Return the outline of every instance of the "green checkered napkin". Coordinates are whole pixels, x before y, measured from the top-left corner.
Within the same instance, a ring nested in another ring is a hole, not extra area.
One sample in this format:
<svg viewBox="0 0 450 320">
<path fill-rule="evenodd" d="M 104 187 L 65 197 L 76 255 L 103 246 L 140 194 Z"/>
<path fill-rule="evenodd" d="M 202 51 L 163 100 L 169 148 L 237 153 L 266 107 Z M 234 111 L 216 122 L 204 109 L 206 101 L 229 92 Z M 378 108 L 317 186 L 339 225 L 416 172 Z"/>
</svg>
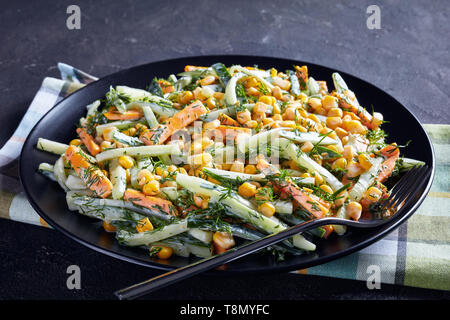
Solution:
<svg viewBox="0 0 450 320">
<path fill-rule="evenodd" d="M 424 126 L 431 138 L 436 151 L 436 175 L 431 191 L 418 211 L 405 223 L 393 232 L 374 244 L 358 252 L 337 260 L 305 270 L 299 270 L 298 273 L 367 281 L 372 272 L 369 266 L 379 266 L 381 271 L 381 282 L 385 283 L 435 289 L 450 290 L 450 187 L 449 183 L 450 155 L 450 125 L 435 125 L 429 124 Z M 34 125 L 53 105 L 72 92 L 90 82 L 98 79 L 70 66 L 59 63 L 58 67 L 63 79 L 45 78 L 33 101 L 15 133 L 0 150 L 0 217 L 32 224 L 47 226 L 29 204 L 22 190 L 14 167 L 25 139 Z M 1 223 L 10 223 L 4 219 Z"/>
</svg>

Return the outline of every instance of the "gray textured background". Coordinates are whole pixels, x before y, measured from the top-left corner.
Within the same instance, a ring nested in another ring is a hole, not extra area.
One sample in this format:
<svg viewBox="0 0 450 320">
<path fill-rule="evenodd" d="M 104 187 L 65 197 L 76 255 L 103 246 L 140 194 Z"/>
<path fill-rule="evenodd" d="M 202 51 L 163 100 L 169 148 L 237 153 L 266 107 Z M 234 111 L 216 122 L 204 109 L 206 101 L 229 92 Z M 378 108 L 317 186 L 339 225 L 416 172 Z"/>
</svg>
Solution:
<svg viewBox="0 0 450 320">
<path fill-rule="evenodd" d="M 371 82 L 391 94 L 406 106 L 424 123 L 450 123 L 448 88 L 450 84 L 450 30 L 448 1 L 178 1 L 3 1 L 0 16 L 0 75 L 0 146 L 11 135 L 45 76 L 57 76 L 56 62 L 65 62 L 95 75 L 101 76 L 135 65 L 163 59 L 202 54 L 246 54 L 275 56 L 308 61 L 339 69 Z M 8 221 L 0 221 L 0 298 L 110 298 L 113 290 L 147 277 L 152 271 L 109 258 L 87 249 L 55 232 Z M 413 288 L 383 285 L 382 290 L 368 291 L 363 282 L 285 275 L 216 279 L 217 286 L 207 286 L 194 279 L 162 291 L 151 298 L 261 298 L 297 299 L 318 298 L 380 298 L 437 298 L 448 297 L 447 293 Z M 83 290 L 76 292 L 65 289 L 65 268 L 71 264 L 81 265 L 83 272 Z M 81 30 L 67 30 L 66 25 L 66 9 L 69 4 L 79 4 L 82 12 Z M 366 26 L 366 7 L 375 3 L 381 7 L 381 30 L 368 30 Z"/>
</svg>

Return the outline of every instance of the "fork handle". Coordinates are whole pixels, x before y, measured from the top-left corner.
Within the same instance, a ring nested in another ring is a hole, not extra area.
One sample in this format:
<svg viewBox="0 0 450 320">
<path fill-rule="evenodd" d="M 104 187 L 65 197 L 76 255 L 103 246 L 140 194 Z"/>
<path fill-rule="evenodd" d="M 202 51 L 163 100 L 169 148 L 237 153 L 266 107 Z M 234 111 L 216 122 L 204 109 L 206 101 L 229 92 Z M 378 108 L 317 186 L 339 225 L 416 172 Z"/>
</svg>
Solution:
<svg viewBox="0 0 450 320">
<path fill-rule="evenodd" d="M 231 249 L 221 254 L 206 258 L 189 265 L 173 270 L 132 286 L 120 290 L 113 293 L 120 299 L 133 299 L 193 276 L 245 256 L 260 250 L 297 234 L 308 230 L 317 227 L 330 224 L 342 224 L 342 219 L 328 218 L 323 218 L 305 222 L 286 229 L 278 233 L 269 235 L 256 241 L 251 242 L 240 247 Z"/>
</svg>

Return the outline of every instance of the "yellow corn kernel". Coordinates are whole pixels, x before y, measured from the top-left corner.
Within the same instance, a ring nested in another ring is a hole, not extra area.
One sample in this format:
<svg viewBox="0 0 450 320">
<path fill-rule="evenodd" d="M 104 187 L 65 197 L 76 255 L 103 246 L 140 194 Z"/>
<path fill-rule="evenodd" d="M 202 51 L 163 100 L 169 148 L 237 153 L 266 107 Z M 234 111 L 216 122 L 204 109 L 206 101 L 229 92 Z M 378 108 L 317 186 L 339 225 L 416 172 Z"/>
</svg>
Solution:
<svg viewBox="0 0 450 320">
<path fill-rule="evenodd" d="M 347 165 L 347 159 L 343 157 L 336 160 L 332 163 L 332 168 L 333 170 L 340 169 L 345 169 Z"/>
<path fill-rule="evenodd" d="M 266 202 L 262 204 L 258 207 L 258 209 L 264 216 L 268 217 L 272 217 L 275 213 L 275 207 L 272 203 L 268 202 Z"/>
<path fill-rule="evenodd" d="M 302 188 L 304 192 L 305 191 L 307 193 L 313 193 L 313 190 L 309 188 L 305 187 Z"/>
<path fill-rule="evenodd" d="M 136 226 L 136 229 L 139 233 L 153 230 L 154 229 L 152 224 L 148 218 L 147 217 L 140 220 L 139 221 Z"/>
<path fill-rule="evenodd" d="M 365 171 L 369 170 L 372 166 L 372 164 L 369 160 L 369 158 L 365 153 L 364 155 L 363 153 L 358 155 L 358 161 L 360 165 Z"/>
<path fill-rule="evenodd" d="M 310 114 L 306 117 L 309 119 L 310 119 L 316 123 L 320 123 L 320 121 L 318 117 L 314 114 Z"/>
<path fill-rule="evenodd" d="M 143 132 L 143 131 L 148 129 L 149 128 L 145 125 L 140 123 L 137 123 L 135 127 L 139 132 Z"/>
<path fill-rule="evenodd" d="M 301 176 L 301 178 L 310 178 L 311 176 L 311 174 L 307 172 L 305 174 L 304 172 Z"/>
<path fill-rule="evenodd" d="M 276 121 L 280 121 L 282 120 L 282 116 L 279 114 L 274 114 L 272 117 L 273 120 Z"/>
<path fill-rule="evenodd" d="M 280 121 L 280 127 L 293 128 L 297 127 L 296 126 L 296 125 L 295 121 L 291 120 L 286 120 L 284 121 Z"/>
<path fill-rule="evenodd" d="M 336 134 L 337 134 L 337 136 L 341 139 L 346 136 L 348 136 L 348 132 L 345 130 L 339 127 L 338 127 L 334 129 Z"/>
<path fill-rule="evenodd" d="M 273 68 L 272 69 L 271 67 L 270 72 L 271 77 L 273 77 L 277 76 L 278 72 L 277 69 Z"/>
<path fill-rule="evenodd" d="M 350 146 L 345 146 L 343 151 L 342 153 L 343 157 L 344 157 L 348 160 L 346 161 L 350 161 L 352 160 L 354 156 L 354 152 L 352 147 Z"/>
<path fill-rule="evenodd" d="M 355 161 L 350 161 L 347 166 L 347 176 L 351 178 L 353 178 L 360 175 L 364 172 L 364 170 L 359 164 L 354 162 Z"/>
<path fill-rule="evenodd" d="M 112 145 L 110 141 L 105 141 L 107 140 L 103 141 L 100 145 L 101 150 L 102 152 L 106 150 L 111 148 Z"/>
<path fill-rule="evenodd" d="M 342 125 L 343 128 L 351 133 L 361 134 L 366 132 L 364 131 L 366 131 L 359 120 L 343 120 Z"/>
<path fill-rule="evenodd" d="M 244 172 L 244 173 L 249 174 L 256 174 L 257 170 L 255 166 L 250 164 L 246 166 L 245 165 Z"/>
<path fill-rule="evenodd" d="M 258 89 L 254 87 L 251 87 L 246 90 L 246 94 L 250 96 L 253 96 L 257 97 L 261 95 L 261 93 Z"/>
<path fill-rule="evenodd" d="M 159 259 L 166 260 L 170 258 L 173 254 L 173 249 L 170 247 L 158 245 L 159 246 L 151 246 L 150 251 L 151 252 L 153 253 L 154 252 Z"/>
<path fill-rule="evenodd" d="M 111 127 L 109 128 L 104 129 L 103 134 L 102 132 L 103 138 L 104 140 L 108 141 L 112 141 L 111 133 L 117 129 L 115 127 Z"/>
<path fill-rule="evenodd" d="M 224 93 L 220 92 L 214 92 L 213 95 L 213 97 L 219 101 L 223 99 L 224 97 Z"/>
<path fill-rule="evenodd" d="M 245 124 L 246 122 L 251 120 L 251 114 L 249 110 L 246 110 L 238 112 L 236 116 L 236 120 L 241 124 Z"/>
<path fill-rule="evenodd" d="M 177 171 L 177 167 L 174 165 L 169 165 L 167 169 L 168 172 L 171 173 Z"/>
<path fill-rule="evenodd" d="M 341 109 L 337 107 L 334 107 L 329 110 L 328 109 L 327 116 L 330 117 L 337 117 L 341 118 L 343 117 L 343 113 L 342 109 Z"/>
<path fill-rule="evenodd" d="M 275 97 L 270 97 L 273 98 L 274 102 L 272 103 L 273 109 L 272 113 L 275 114 L 273 115 L 279 114 L 281 113 L 281 109 L 277 102 L 276 101 Z"/>
<path fill-rule="evenodd" d="M 286 90 L 286 91 L 290 89 L 291 87 L 291 83 L 287 80 L 283 79 L 279 77 L 275 77 L 271 79 L 274 85 L 279 86 L 282 90 Z"/>
<path fill-rule="evenodd" d="M 338 107 L 338 103 L 336 98 L 332 96 L 328 95 L 323 98 L 322 103 L 323 106 L 327 111 L 333 108 L 337 108 Z"/>
<path fill-rule="evenodd" d="M 311 151 L 313 149 L 314 145 L 309 141 L 306 142 L 302 145 L 300 149 L 301 149 L 301 151 L 306 153 Z"/>
<path fill-rule="evenodd" d="M 345 190 L 341 192 L 337 195 L 335 202 L 334 200 L 334 203 L 337 208 L 338 207 L 342 206 L 345 202 L 348 196 L 348 192 Z"/>
<path fill-rule="evenodd" d="M 264 118 L 262 121 L 263 125 L 267 125 L 272 123 L 275 121 L 271 118 Z"/>
<path fill-rule="evenodd" d="M 103 221 L 103 226 L 105 231 L 110 232 L 114 232 L 116 231 L 116 227 L 109 223 L 105 221 Z"/>
<path fill-rule="evenodd" d="M 381 197 L 383 193 L 381 190 L 376 187 L 370 187 L 366 192 L 366 198 L 374 202 L 378 201 Z"/>
<path fill-rule="evenodd" d="M 209 76 L 204 77 L 200 82 L 202 86 L 204 86 L 212 84 L 215 82 L 215 77 L 211 75 L 207 75 Z"/>
<path fill-rule="evenodd" d="M 143 186 L 143 193 L 147 195 L 155 195 L 159 193 L 160 189 L 160 183 L 156 180 L 151 180 Z"/>
<path fill-rule="evenodd" d="M 78 146 L 82 144 L 80 143 L 82 143 L 80 139 L 74 139 L 72 140 L 71 140 L 69 144 L 74 146 Z"/>
<path fill-rule="evenodd" d="M 217 104 L 216 99 L 212 97 L 210 97 L 206 100 L 206 104 L 209 109 L 213 109 L 216 108 Z"/>
<path fill-rule="evenodd" d="M 217 120 L 214 120 L 210 122 L 204 123 L 203 128 L 206 130 L 211 130 L 215 129 L 219 126 L 221 125 L 220 120 L 216 119 Z"/>
<path fill-rule="evenodd" d="M 247 182 L 246 182 L 241 185 L 240 185 L 238 189 L 238 193 L 242 196 L 248 198 L 253 197 L 256 193 L 256 186 Z"/>
<path fill-rule="evenodd" d="M 136 128 L 132 127 L 128 129 L 127 129 L 121 132 L 129 136 L 133 136 L 135 135 L 137 131 Z"/>
<path fill-rule="evenodd" d="M 278 100 L 284 100 L 284 99 L 281 88 L 278 86 L 274 86 L 274 88 L 272 90 L 272 95 Z"/>
<path fill-rule="evenodd" d="M 168 181 L 166 181 L 160 185 L 162 187 L 160 188 L 169 187 L 176 187 L 178 186 L 176 182 L 177 181 L 166 180 Z"/>
<path fill-rule="evenodd" d="M 123 168 L 128 169 L 134 166 L 134 161 L 132 157 L 125 155 L 124 156 L 120 156 L 118 160 L 119 163 Z"/>
<path fill-rule="evenodd" d="M 299 100 L 303 103 L 307 101 L 308 97 L 305 93 L 300 93 L 300 95 L 298 97 Z"/>
<path fill-rule="evenodd" d="M 247 121 L 244 125 L 245 127 L 253 129 L 257 127 L 258 126 L 258 122 L 255 120 L 251 120 Z"/>
<path fill-rule="evenodd" d="M 349 218 L 355 220 L 359 220 L 362 211 L 362 207 L 360 203 L 352 201 L 352 202 L 349 203 L 346 208 L 346 213 Z"/>
<path fill-rule="evenodd" d="M 308 99 L 308 105 L 314 110 L 319 109 L 317 108 L 322 107 L 322 101 L 318 98 L 313 98 L 315 97 Z"/>
<path fill-rule="evenodd" d="M 263 103 L 267 105 L 273 105 L 273 100 L 271 96 L 264 95 L 260 97 L 259 97 L 258 101 Z"/>
<path fill-rule="evenodd" d="M 213 242 L 216 253 L 221 253 L 234 246 L 235 242 L 233 238 L 229 233 L 225 232 L 220 232 L 218 231 L 214 233 L 213 238 Z"/>
<path fill-rule="evenodd" d="M 342 119 L 339 117 L 327 117 L 326 122 L 327 127 L 334 130 L 338 127 L 342 125 Z"/>
<path fill-rule="evenodd" d="M 309 131 L 304 127 L 300 125 L 297 125 L 296 128 L 298 130 L 301 132 L 304 132 L 305 133 Z"/>
<path fill-rule="evenodd" d="M 314 172 L 313 172 L 312 176 L 314 177 L 315 181 L 316 184 L 319 185 L 323 184 L 324 180 L 322 176 L 316 171 Z"/>
<path fill-rule="evenodd" d="M 183 91 L 179 96 L 179 102 L 182 104 L 186 104 L 190 102 L 192 100 L 194 100 L 194 96 L 193 92 L 189 91 Z"/>
<path fill-rule="evenodd" d="M 258 80 L 254 77 L 251 77 L 247 78 L 244 84 L 244 85 L 247 89 L 253 87 L 257 86 L 258 84 Z"/>
<path fill-rule="evenodd" d="M 330 186 L 329 186 L 325 184 L 321 184 L 319 188 L 328 193 L 332 194 L 333 192 L 333 191 Z"/>
<path fill-rule="evenodd" d="M 162 166 L 157 166 L 154 171 L 155 171 L 156 174 L 160 176 L 162 176 L 165 170 Z"/>
<path fill-rule="evenodd" d="M 265 103 L 261 102 L 257 102 L 252 109 L 253 113 L 259 114 L 260 113 L 265 113 L 267 110 L 269 105 Z"/>
<path fill-rule="evenodd" d="M 232 164 L 229 170 L 230 171 L 234 172 L 238 172 L 243 173 L 244 171 L 244 163 L 241 162 L 237 160 L 235 160 Z"/>
</svg>

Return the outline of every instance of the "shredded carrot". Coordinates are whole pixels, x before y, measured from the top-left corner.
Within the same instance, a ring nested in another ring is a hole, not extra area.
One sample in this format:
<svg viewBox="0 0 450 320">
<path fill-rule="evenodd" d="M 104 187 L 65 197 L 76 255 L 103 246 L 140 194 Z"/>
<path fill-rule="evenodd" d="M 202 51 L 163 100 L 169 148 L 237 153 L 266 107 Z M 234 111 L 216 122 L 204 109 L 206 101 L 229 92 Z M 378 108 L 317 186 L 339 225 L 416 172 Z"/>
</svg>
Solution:
<svg viewBox="0 0 450 320">
<path fill-rule="evenodd" d="M 239 123 L 235 120 L 228 116 L 228 115 L 221 113 L 218 118 L 218 119 L 221 123 L 223 125 L 233 126 L 238 127 L 239 125 Z"/>
<path fill-rule="evenodd" d="M 398 147 L 396 145 L 392 144 L 387 146 L 380 150 L 381 154 L 386 157 L 385 161 L 382 163 L 380 172 L 378 173 L 377 180 L 378 182 L 382 182 L 386 180 L 392 173 L 395 168 L 396 164 L 397 159 L 398 160 L 400 152 L 399 151 Z"/>
<path fill-rule="evenodd" d="M 166 213 L 170 215 L 177 215 L 177 211 L 171 201 L 163 199 L 158 197 L 148 196 L 141 192 L 133 189 L 127 189 L 124 194 L 124 200 L 129 201 L 133 203 L 147 208 L 153 210 L 161 211 Z"/>
<path fill-rule="evenodd" d="M 140 137 L 141 141 L 148 145 L 156 145 L 164 143 L 172 134 L 181 129 L 187 126 L 196 120 L 202 115 L 207 113 L 207 110 L 201 102 L 197 100 L 183 109 L 178 112 L 172 117 L 168 119 L 165 124 L 161 124 L 151 129 L 145 130 Z"/>
<path fill-rule="evenodd" d="M 104 113 L 104 116 L 109 120 L 135 120 L 139 119 L 143 117 L 143 113 L 139 110 L 130 110 L 123 113 L 112 111 Z"/>
<path fill-rule="evenodd" d="M 220 125 L 215 129 L 214 130 L 216 137 L 221 137 L 225 140 L 236 140 L 237 137 L 242 134 L 250 135 L 251 133 L 251 129 L 247 128 L 231 126 Z"/>
<path fill-rule="evenodd" d="M 67 149 L 64 155 L 65 159 L 70 162 L 71 166 L 80 178 L 84 181 L 87 186 L 99 196 L 103 198 L 107 197 L 111 194 L 113 186 L 111 182 L 102 171 L 96 166 L 92 164 L 86 159 L 86 155 L 83 155 L 82 150 L 76 146 L 70 145 Z"/>
<path fill-rule="evenodd" d="M 94 156 L 95 156 L 100 152 L 100 148 L 98 144 L 94 141 L 93 137 L 87 133 L 85 129 L 81 128 L 77 128 L 76 132 L 77 132 L 82 142 L 87 148 L 90 154 Z"/>
<path fill-rule="evenodd" d="M 280 186 L 280 191 L 291 195 L 295 201 L 299 203 L 302 207 L 313 215 L 317 218 L 322 218 L 328 213 L 328 209 L 318 202 L 313 200 L 308 193 L 304 192 L 304 191 L 297 188 L 292 184 L 288 182 L 285 186 Z"/>
</svg>

